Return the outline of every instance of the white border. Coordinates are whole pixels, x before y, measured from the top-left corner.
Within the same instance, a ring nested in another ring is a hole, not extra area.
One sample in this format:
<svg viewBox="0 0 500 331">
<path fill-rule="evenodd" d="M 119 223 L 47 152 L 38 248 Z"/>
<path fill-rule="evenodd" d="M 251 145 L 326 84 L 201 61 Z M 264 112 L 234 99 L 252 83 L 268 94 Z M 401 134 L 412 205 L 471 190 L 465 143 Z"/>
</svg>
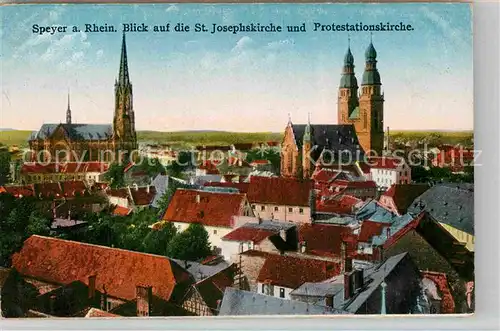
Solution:
<svg viewBox="0 0 500 331">
<path fill-rule="evenodd" d="M 72 319 L 50 320 L 40 319 L 0 320 L 0 330 L 183 330 L 363 330 L 423 330 L 500 330 L 499 255 L 499 247 L 500 197 L 499 193 L 500 151 L 499 83 L 500 29 L 500 4 L 495 1 L 490 2 L 478 1 L 473 5 L 474 33 L 474 96 L 475 110 L 474 127 L 475 149 L 483 151 L 478 161 L 483 165 L 476 169 L 475 176 L 476 250 L 476 311 L 475 315 L 413 316 L 403 316 L 373 317 L 356 315 L 351 317 L 285 317 L 280 316 L 266 317 L 248 317 L 186 318 L 114 319 L 104 320 Z"/>
</svg>

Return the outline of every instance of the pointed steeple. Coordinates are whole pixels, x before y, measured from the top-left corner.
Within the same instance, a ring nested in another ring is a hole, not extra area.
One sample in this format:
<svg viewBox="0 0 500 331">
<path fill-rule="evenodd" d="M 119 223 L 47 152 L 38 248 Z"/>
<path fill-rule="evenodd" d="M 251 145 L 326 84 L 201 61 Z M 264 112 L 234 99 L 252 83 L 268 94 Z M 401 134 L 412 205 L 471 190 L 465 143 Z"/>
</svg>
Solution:
<svg viewBox="0 0 500 331">
<path fill-rule="evenodd" d="M 66 124 L 71 124 L 72 120 L 71 116 L 70 101 L 70 93 L 68 88 L 67 103 L 66 120 Z"/>
<path fill-rule="evenodd" d="M 308 113 L 308 122 L 305 128 L 305 130 L 303 138 L 303 142 L 311 142 L 311 132 L 310 117 L 310 113 Z"/>
<path fill-rule="evenodd" d="M 350 49 L 350 38 L 348 38 L 348 48 L 346 53 L 344 57 L 344 63 L 342 71 L 342 75 L 340 84 L 339 88 L 349 88 L 358 87 L 357 80 L 355 76 L 354 69 L 354 58 L 352 53 Z"/>
<path fill-rule="evenodd" d="M 123 33 L 122 42 L 121 55 L 119 73 L 118 81 L 118 85 L 122 86 L 126 86 L 130 84 L 128 68 L 127 55 L 126 44 L 125 33 Z"/>
<path fill-rule="evenodd" d="M 375 49 L 373 44 L 372 35 L 370 37 L 370 43 L 365 52 L 365 70 L 363 74 L 362 85 L 381 85 L 381 81 L 379 72 L 376 65 L 377 61 L 377 53 Z"/>
</svg>

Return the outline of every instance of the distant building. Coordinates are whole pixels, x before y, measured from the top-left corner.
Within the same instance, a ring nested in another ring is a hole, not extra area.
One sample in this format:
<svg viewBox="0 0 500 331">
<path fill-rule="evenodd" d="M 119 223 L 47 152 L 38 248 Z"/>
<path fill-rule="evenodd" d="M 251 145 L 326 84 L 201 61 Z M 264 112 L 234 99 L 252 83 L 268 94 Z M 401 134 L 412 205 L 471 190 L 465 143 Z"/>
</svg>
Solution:
<svg viewBox="0 0 500 331">
<path fill-rule="evenodd" d="M 20 173 L 20 181 L 25 184 L 44 183 L 50 182 L 71 181 L 84 181 L 89 185 L 104 181 L 104 174 L 108 171 L 109 165 L 108 163 L 100 162 L 70 162 L 66 163 L 51 163 L 47 164 L 33 163 L 25 163 L 21 166 Z"/>
<path fill-rule="evenodd" d="M 380 190 L 385 190 L 395 184 L 411 184 L 411 169 L 403 158 L 387 157 L 370 157 L 366 163 L 358 163 L 361 168 L 365 171 L 367 179 L 374 181 Z"/>
<path fill-rule="evenodd" d="M 114 117 L 112 125 L 104 124 L 77 124 L 72 118 L 68 94 L 68 107 L 66 113 L 66 122 L 58 124 L 43 124 L 39 130 L 32 133 L 29 139 L 29 145 L 32 151 L 32 161 L 46 162 L 79 161 L 103 161 L 108 162 L 125 158 L 131 156 L 131 152 L 137 149 L 137 140 L 135 128 L 135 115 L 133 107 L 133 100 L 132 85 L 130 81 L 125 38 L 125 33 L 123 35 L 120 64 L 118 78 L 115 82 L 115 92 Z"/>
<path fill-rule="evenodd" d="M 129 210 L 127 214 L 131 211 L 139 211 L 143 209 L 148 208 L 151 206 L 156 195 L 156 190 L 155 186 L 140 187 L 136 185 L 135 186 L 116 189 L 109 189 L 105 191 L 109 201 L 109 205 L 120 207 Z M 122 213 L 121 209 L 119 213 Z"/>
<path fill-rule="evenodd" d="M 261 218 L 279 221 L 298 223 L 311 223 L 311 211 L 310 207 L 311 199 L 311 191 L 313 188 L 313 183 L 309 180 L 298 179 L 278 177 L 251 177 L 248 192 L 248 198 L 256 215 Z"/>
<path fill-rule="evenodd" d="M 404 215 L 415 199 L 429 189 L 429 186 L 425 184 L 394 184 L 380 196 L 379 201 L 381 205 L 399 216 Z"/>
</svg>

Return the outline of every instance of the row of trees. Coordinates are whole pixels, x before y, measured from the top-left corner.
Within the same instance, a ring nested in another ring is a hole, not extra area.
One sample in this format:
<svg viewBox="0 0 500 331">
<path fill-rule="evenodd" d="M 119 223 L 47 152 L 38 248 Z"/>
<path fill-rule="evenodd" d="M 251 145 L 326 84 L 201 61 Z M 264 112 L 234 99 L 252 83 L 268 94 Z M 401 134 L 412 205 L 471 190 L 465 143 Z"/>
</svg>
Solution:
<svg viewBox="0 0 500 331">
<path fill-rule="evenodd" d="M 474 167 L 470 166 L 464 167 L 463 173 L 453 173 L 449 168 L 431 167 L 427 169 L 421 166 L 411 166 L 412 176 L 412 180 L 418 183 L 442 182 L 467 183 L 474 183 Z"/>
</svg>

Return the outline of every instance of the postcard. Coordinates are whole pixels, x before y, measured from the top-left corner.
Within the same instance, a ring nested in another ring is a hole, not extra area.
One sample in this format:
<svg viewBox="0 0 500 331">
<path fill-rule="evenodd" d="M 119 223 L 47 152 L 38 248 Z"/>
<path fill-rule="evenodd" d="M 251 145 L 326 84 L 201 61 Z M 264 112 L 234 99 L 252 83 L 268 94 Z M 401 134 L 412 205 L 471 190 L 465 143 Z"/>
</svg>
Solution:
<svg viewBox="0 0 500 331">
<path fill-rule="evenodd" d="M 470 4 L 182 4 L 74 5 L 11 5 L 1 7 L 2 85 L 0 145 L 0 271 L 2 318 L 115 318 L 164 316 L 319 315 L 469 314 L 474 312 L 474 166 L 479 153 L 474 150 L 473 123 L 472 25 Z"/>
</svg>

